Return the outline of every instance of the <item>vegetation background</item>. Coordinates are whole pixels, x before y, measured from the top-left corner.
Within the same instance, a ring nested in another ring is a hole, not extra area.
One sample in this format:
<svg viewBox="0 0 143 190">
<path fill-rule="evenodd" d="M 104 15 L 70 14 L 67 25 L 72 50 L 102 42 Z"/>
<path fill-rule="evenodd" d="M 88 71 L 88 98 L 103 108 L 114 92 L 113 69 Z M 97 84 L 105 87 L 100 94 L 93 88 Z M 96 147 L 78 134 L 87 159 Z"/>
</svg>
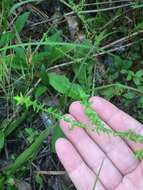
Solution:
<svg viewBox="0 0 143 190">
<path fill-rule="evenodd" d="M 43 0 L 1 0 L 0 3 L 0 189 L 15 190 L 23 190 L 27 189 L 40 190 L 70 190 L 74 188 L 61 165 L 55 153 L 54 145 L 57 138 L 63 135 L 56 120 L 49 115 L 42 112 L 37 114 L 31 109 L 27 109 L 22 106 L 17 106 L 14 97 L 19 95 L 30 96 L 32 100 L 37 100 L 52 110 L 55 109 L 60 113 L 65 113 L 68 109 L 69 104 L 74 100 L 79 100 L 87 94 L 91 96 L 96 95 L 102 96 L 109 100 L 141 122 L 143 122 L 143 18 L 143 1 L 139 0 L 134 1 L 130 0 Z M 54 126 L 50 133 L 48 129 L 50 126 Z"/>
</svg>

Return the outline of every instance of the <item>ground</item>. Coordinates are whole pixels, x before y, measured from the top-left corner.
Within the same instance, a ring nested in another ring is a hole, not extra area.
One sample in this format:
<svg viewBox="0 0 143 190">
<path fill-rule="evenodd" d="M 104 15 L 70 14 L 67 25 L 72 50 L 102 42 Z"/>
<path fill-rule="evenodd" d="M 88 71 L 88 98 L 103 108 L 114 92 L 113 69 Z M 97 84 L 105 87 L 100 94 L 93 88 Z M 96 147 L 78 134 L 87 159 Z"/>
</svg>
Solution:
<svg viewBox="0 0 143 190">
<path fill-rule="evenodd" d="M 47 108 L 53 108 L 58 113 L 62 114 L 66 113 L 71 102 L 77 100 L 81 100 L 88 96 L 98 95 L 106 98 L 141 122 L 143 122 L 143 56 L 142 52 L 143 48 L 143 5 L 141 1 L 121 0 L 108 1 L 96 0 L 70 0 L 66 1 L 62 0 L 51 0 L 47 1 L 41 0 L 34 1 L 6 0 L 0 2 L 1 15 L 0 24 L 0 131 L 0 189 L 17 190 L 31 189 L 34 190 L 40 189 L 47 190 L 73 190 L 74 188 L 56 155 L 54 145 L 57 138 L 63 136 L 58 124 L 58 120 L 49 114 L 45 114 L 42 110 L 36 112 L 31 106 L 17 105 L 16 101 L 18 96 L 29 97 L 32 101 L 36 101 Z M 41 133 L 51 126 L 54 126 L 47 136 Z"/>
</svg>

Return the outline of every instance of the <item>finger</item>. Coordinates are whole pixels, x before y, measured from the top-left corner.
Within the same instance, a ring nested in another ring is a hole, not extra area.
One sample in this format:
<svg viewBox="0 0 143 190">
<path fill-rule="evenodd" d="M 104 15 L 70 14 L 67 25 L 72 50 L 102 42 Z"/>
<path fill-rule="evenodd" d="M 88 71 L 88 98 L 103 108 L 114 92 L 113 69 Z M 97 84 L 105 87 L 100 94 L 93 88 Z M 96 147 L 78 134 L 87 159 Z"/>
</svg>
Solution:
<svg viewBox="0 0 143 190">
<path fill-rule="evenodd" d="M 127 175 L 123 178 L 122 183 L 118 186 L 116 190 L 142 190 L 143 188 L 143 179 L 142 181 L 143 177 L 143 162 L 141 162 L 141 164 L 131 173 Z"/>
<path fill-rule="evenodd" d="M 100 175 L 99 177 L 101 181 L 107 189 L 113 189 L 120 183 L 122 179 L 122 175 L 120 173 L 117 168 L 114 167 L 111 161 L 107 158 L 106 157 L 104 153 L 95 143 L 87 134 L 84 130 L 78 127 L 71 130 L 69 130 L 70 126 L 70 123 L 68 123 L 63 120 L 60 121 L 60 127 L 61 125 L 62 129 L 67 137 L 72 143 L 78 151 L 84 160 L 87 164 L 92 170 L 96 174 L 97 174 L 101 165 L 102 165 L 102 170 L 101 169 Z M 67 115 L 65 116 L 69 118 L 73 120 L 75 119 L 70 115 Z M 103 166 L 102 164 L 103 160 L 104 160 Z"/>
<path fill-rule="evenodd" d="M 65 139 L 60 138 L 62 139 L 57 140 L 56 145 L 56 151 L 58 155 L 58 156 L 73 182 L 78 190 L 93 190 L 94 185 L 96 178 L 95 174 L 93 173 L 91 169 L 89 169 L 73 146 L 70 142 Z M 98 180 L 95 190 L 105 190 L 104 188 Z"/>
<path fill-rule="evenodd" d="M 92 107 L 107 124 L 115 130 L 118 131 L 123 131 L 132 130 L 137 133 L 141 135 L 142 134 L 143 136 L 143 125 L 137 121 L 127 114 L 122 111 L 112 104 L 104 99 L 100 97 L 93 97 L 89 100 L 92 102 Z M 135 143 L 131 141 L 126 141 L 133 150 L 141 149 L 143 148 L 143 144 L 139 143 Z"/>
<path fill-rule="evenodd" d="M 125 175 L 135 169 L 139 163 L 140 162 L 135 159 L 132 151 L 122 139 L 118 137 L 114 137 L 103 134 L 100 135 L 98 134 L 94 131 L 88 130 L 87 132 L 92 138 L 99 146 L 105 153 L 108 157 L 115 165 L 120 171 L 123 175 Z M 87 126 L 91 126 L 91 123 L 89 119 L 85 114 L 84 111 L 84 107 L 79 103 L 81 102 L 73 102 L 70 107 L 69 110 L 70 113 L 79 121 L 87 125 Z M 110 128 L 107 126 L 106 126 L 106 127 Z"/>
</svg>

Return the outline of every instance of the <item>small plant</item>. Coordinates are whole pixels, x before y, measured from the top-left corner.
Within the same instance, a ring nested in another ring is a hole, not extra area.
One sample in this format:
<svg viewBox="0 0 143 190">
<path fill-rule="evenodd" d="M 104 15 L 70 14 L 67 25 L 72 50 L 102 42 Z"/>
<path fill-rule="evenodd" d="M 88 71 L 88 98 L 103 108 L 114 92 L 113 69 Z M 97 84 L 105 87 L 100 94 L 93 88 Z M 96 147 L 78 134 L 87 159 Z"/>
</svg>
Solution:
<svg viewBox="0 0 143 190">
<path fill-rule="evenodd" d="M 33 129 L 34 128 L 26 128 L 25 131 L 27 138 L 28 143 L 32 144 L 31 143 L 33 142 L 34 142 L 34 141 L 38 135 L 38 131 Z"/>
<path fill-rule="evenodd" d="M 122 74 L 126 74 L 127 75 L 126 79 L 128 80 L 126 81 L 133 81 L 135 85 L 139 87 L 140 86 L 142 85 L 143 81 L 143 70 L 139 70 L 136 72 L 131 71 L 129 70 L 130 71 L 122 70 L 121 72 Z"/>
<path fill-rule="evenodd" d="M 133 141 L 139 143 L 143 143 L 143 136 L 134 132 L 135 131 L 129 130 L 125 132 L 119 131 L 115 131 L 110 128 L 106 128 L 104 123 L 99 117 L 96 112 L 92 109 L 91 108 L 87 98 L 82 100 L 81 103 L 84 107 L 85 111 L 85 113 L 90 119 L 92 123 L 92 126 L 88 126 L 82 123 L 77 121 L 73 121 L 72 119 L 66 117 L 61 114 L 56 110 L 50 107 L 51 108 L 46 108 L 46 107 L 35 100 L 33 101 L 29 98 L 31 97 L 25 97 L 21 94 L 20 96 L 16 96 L 15 99 L 17 101 L 17 105 L 24 105 L 27 109 L 31 107 L 32 107 L 34 111 L 39 112 L 44 112 L 51 115 L 53 118 L 58 120 L 61 119 L 69 123 L 70 123 L 71 129 L 78 127 L 94 131 L 98 133 L 104 133 L 108 135 L 115 136 L 116 138 L 116 136 Z M 135 152 L 136 157 L 140 159 L 143 159 L 143 150 L 138 150 L 140 151 Z"/>
</svg>

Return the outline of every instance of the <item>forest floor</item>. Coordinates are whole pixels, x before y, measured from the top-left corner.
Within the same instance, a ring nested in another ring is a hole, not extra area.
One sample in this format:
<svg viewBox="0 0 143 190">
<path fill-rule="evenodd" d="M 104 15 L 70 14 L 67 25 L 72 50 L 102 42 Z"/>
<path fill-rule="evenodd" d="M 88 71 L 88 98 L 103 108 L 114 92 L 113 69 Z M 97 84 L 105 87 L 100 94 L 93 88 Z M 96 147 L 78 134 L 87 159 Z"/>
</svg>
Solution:
<svg viewBox="0 0 143 190">
<path fill-rule="evenodd" d="M 56 155 L 54 145 L 56 140 L 63 135 L 58 125 L 58 121 L 54 118 L 42 112 L 35 112 L 31 107 L 27 109 L 23 106 L 17 105 L 15 100 L 17 96 L 30 97 L 33 101 L 35 100 L 48 107 L 56 109 L 60 113 L 66 113 L 71 102 L 75 100 L 80 100 L 82 94 L 85 93 L 91 96 L 98 95 L 106 98 L 138 120 L 143 123 L 143 16 L 143 1 L 121 0 L 111 0 L 107 1 L 99 0 L 39 0 L 29 0 L 25 1 L 17 0 L 1 0 L 0 5 L 0 108 L 0 189 L 15 190 L 73 190 L 74 188 Z M 51 125 L 55 126 L 49 135 L 45 136 L 41 133 Z"/>
</svg>

